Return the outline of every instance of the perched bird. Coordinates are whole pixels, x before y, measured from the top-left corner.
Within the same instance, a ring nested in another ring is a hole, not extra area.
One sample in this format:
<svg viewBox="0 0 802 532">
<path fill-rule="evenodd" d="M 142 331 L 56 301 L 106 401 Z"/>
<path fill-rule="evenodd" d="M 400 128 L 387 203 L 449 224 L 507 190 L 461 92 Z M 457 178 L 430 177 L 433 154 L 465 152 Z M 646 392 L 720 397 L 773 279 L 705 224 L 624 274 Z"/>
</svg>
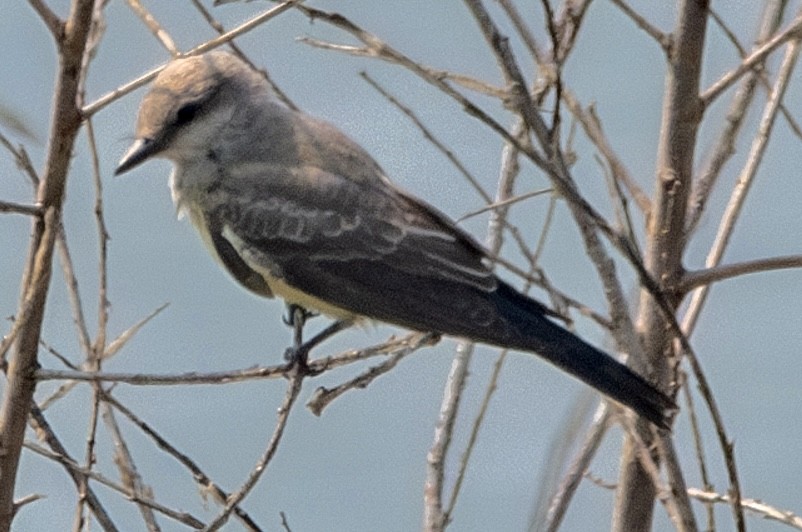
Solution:
<svg viewBox="0 0 802 532">
<path fill-rule="evenodd" d="M 641 376 L 550 320 L 547 307 L 515 290 L 492 272 L 485 249 L 437 209 L 395 187 L 368 153 L 332 125 L 287 107 L 275 97 L 264 78 L 232 54 L 218 51 L 172 61 L 159 75 L 139 108 L 135 142 L 119 163 L 116 173 L 121 174 L 152 157 L 164 157 L 175 163 L 170 186 L 179 212 L 187 213 L 214 255 L 241 285 L 264 297 L 281 296 L 285 301 L 341 319 L 356 320 L 365 317 L 420 331 L 430 331 L 537 354 L 659 426 L 667 429 L 674 403 Z"/>
</svg>

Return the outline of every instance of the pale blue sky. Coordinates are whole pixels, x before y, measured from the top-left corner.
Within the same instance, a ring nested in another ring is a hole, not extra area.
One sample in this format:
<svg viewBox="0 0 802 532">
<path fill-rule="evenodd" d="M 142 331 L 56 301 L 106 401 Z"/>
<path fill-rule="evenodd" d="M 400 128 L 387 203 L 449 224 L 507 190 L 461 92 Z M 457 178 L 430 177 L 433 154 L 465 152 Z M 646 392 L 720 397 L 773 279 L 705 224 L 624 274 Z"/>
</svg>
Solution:
<svg viewBox="0 0 802 532">
<path fill-rule="evenodd" d="M 168 162 L 151 162 L 121 178 L 112 178 L 113 168 L 132 138 L 141 89 L 95 115 L 94 123 L 100 149 L 109 244 L 110 335 L 115 336 L 165 302 L 171 305 L 106 366 L 107 371 L 154 373 L 204 372 L 278 363 L 291 336 L 280 323 L 283 304 L 256 298 L 237 286 L 210 258 L 187 221 L 177 221 L 167 188 Z M 454 342 L 446 339 L 435 348 L 415 354 L 366 390 L 347 393 L 318 418 L 301 407 L 293 415 L 277 457 L 243 507 L 267 530 L 279 530 L 279 511 L 285 511 L 293 531 L 419 529 L 425 464 Z M 238 43 L 305 111 L 333 122 L 364 146 L 397 183 L 457 218 L 482 206 L 481 199 L 408 120 L 357 76 L 364 69 L 408 105 L 492 192 L 498 171 L 500 139 L 441 94 L 398 67 L 314 49 L 295 40 L 306 35 L 351 43 L 351 38 L 290 12 L 243 37 Z M 736 450 L 744 495 L 802 514 L 802 393 L 802 275 L 798 270 L 762 274 L 715 286 L 692 342 L 712 385 Z M 451 527 L 456 531 L 525 529 L 551 445 L 585 387 L 529 355 L 509 356 Z M 641 184 L 651 193 L 664 73 L 663 53 L 620 12 L 603 0 L 594 3 L 564 76 L 586 106 L 594 102 L 614 147 Z M 197 462 L 226 490 L 238 488 L 264 447 L 285 389 L 284 382 L 256 382 L 216 387 L 117 387 L 114 394 Z M 459 2 L 320 1 L 312 5 L 338 10 L 416 60 L 500 84 L 500 75 L 465 7 Z M 801 252 L 802 243 L 800 168 L 802 148 L 781 119 L 725 262 Z M 0 102 L 18 112 L 40 142 L 24 141 L 37 169 L 42 167 L 54 75 L 54 46 L 42 23 L 26 3 L 13 2 L 0 22 Z M 165 61 L 168 55 L 122 1 L 109 4 L 106 34 L 90 73 L 89 101 Z M 92 209 L 94 195 L 86 141 L 81 135 L 69 180 L 65 224 L 89 323 L 96 323 L 96 232 Z M 75 501 L 69 479 L 60 467 L 26 452 L 22 462 L 18 495 L 37 492 L 48 497 L 24 509 L 16 520 L 17 530 L 62 530 L 70 527 Z M 553 284 L 604 313 L 604 297 L 565 208 L 561 206 L 542 263 Z M 190 476 L 126 423 L 122 423 L 141 473 L 160 501 L 210 520 L 218 506 L 202 505 Z M 0 315 L 14 314 L 29 231 L 23 216 L 1 215 L 0 226 Z M 75 457 L 82 457 L 88 417 L 89 387 L 81 385 L 47 415 Z M 751 139 L 746 136 L 727 171 L 685 259 L 689 270 L 700 267 Z M 82 360 L 58 268 L 49 300 L 44 339 L 76 363 Z M 214 35 L 195 10 L 184 2 L 148 2 L 183 51 Z M 564 530 L 607 529 L 613 493 L 584 482 Z M 475 357 L 449 472 L 451 478 L 496 356 L 484 347 Z M 603 213 L 610 214 L 607 189 L 592 146 L 577 134 L 574 175 L 582 191 Z M 717 28 L 710 27 L 703 86 L 734 66 L 737 57 Z M 5 154 L 0 154 L 0 199 L 27 202 L 31 199 L 28 183 Z M 540 231 L 548 201 L 539 196 L 513 208 L 513 217 L 533 243 Z M 323 346 L 318 355 L 379 342 L 398 330 L 380 327 L 346 333 Z M 728 23 L 751 43 L 757 9 L 752 2 L 729 2 L 718 7 Z M 98 491 L 123 531 L 144 529 L 135 507 L 98 487 Z M 685 414 L 676 425 L 677 446 L 691 486 L 700 487 Z M 723 463 L 706 414 L 702 413 L 711 475 L 719 492 L 728 489 Z M 614 482 L 619 438 L 613 433 L 592 466 L 593 473 Z M 228 28 L 265 8 L 262 2 L 213 9 Z M 709 110 L 697 158 L 703 162 L 726 108 L 719 104 Z M 672 3 L 634 2 L 660 29 L 671 29 Z M 357 371 L 352 368 L 306 382 L 302 401 L 318 386 L 339 384 Z M 518 185 L 519 192 L 545 187 L 546 179 L 526 164 Z M 599 329 L 577 316 L 577 331 L 596 345 L 609 345 Z M 104 434 L 97 443 L 101 470 L 112 472 L 110 440 Z M 512 120 L 494 101 L 472 96 L 505 125 Z M 789 89 L 788 109 L 798 110 L 802 94 L 798 74 Z M 480 239 L 484 239 L 485 215 L 463 224 Z M 781 526 L 750 517 L 750 530 L 783 530 Z M 720 530 L 732 530 L 729 508 L 716 511 Z M 42 366 L 61 369 L 60 362 L 43 353 Z M 659 530 L 669 528 L 662 508 L 657 508 Z M 538 14 L 531 25 L 540 39 L 545 39 Z M 751 113 L 747 127 L 753 131 L 760 113 Z M 183 529 L 162 518 L 163 530 Z M 621 274 L 634 296 L 631 274 Z M 38 397 L 55 387 L 47 382 Z M 518 260 L 513 245 L 506 256 Z M 779 62 L 771 61 L 772 80 Z"/>
</svg>

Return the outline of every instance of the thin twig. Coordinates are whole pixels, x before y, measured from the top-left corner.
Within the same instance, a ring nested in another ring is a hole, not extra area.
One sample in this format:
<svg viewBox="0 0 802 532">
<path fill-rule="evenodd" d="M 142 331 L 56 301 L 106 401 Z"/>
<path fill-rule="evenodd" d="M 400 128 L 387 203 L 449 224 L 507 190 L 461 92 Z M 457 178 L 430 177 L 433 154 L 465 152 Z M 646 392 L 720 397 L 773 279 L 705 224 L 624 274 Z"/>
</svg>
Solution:
<svg viewBox="0 0 802 532">
<path fill-rule="evenodd" d="M 540 49 L 534 36 L 528 27 L 515 4 L 509 0 L 499 0 L 498 2 L 512 23 L 516 31 L 521 38 L 530 54 L 536 62 L 545 76 L 547 73 L 547 62 L 542 51 Z"/>
<path fill-rule="evenodd" d="M 650 216 L 652 207 L 650 198 L 637 183 L 622 160 L 618 156 L 603 130 L 601 122 L 598 117 L 593 106 L 584 109 L 572 91 L 563 89 L 563 98 L 570 112 L 579 122 L 587 136 L 596 147 L 610 169 L 615 180 L 623 183 L 646 219 Z"/>
<path fill-rule="evenodd" d="M 166 375 L 134 373 L 89 372 L 41 369 L 36 371 L 36 379 L 40 381 L 53 380 L 70 380 L 90 382 L 107 382 L 120 383 L 141 386 L 196 385 L 225 384 L 260 379 L 273 379 L 282 377 L 287 369 L 286 364 L 276 366 L 260 367 L 242 370 L 202 373 L 164 374 Z"/>
<path fill-rule="evenodd" d="M 194 529 L 198 529 L 203 526 L 203 522 L 187 512 L 178 512 L 151 500 L 142 499 L 135 493 L 131 492 L 126 488 L 95 471 L 87 470 L 83 468 L 69 456 L 58 452 L 48 450 L 31 442 L 25 442 L 25 448 L 41 456 L 58 463 L 64 467 L 71 476 L 82 476 L 95 481 L 119 493 L 134 502 L 147 506 L 169 518 Z M 118 530 L 112 526 L 101 525 L 104 530 Z"/>
<path fill-rule="evenodd" d="M 486 191 L 479 181 L 456 156 L 453 152 L 434 136 L 434 134 L 428 129 L 411 109 L 402 103 L 393 95 L 365 72 L 360 72 L 361 77 L 391 103 L 397 107 L 401 112 L 405 114 L 422 133 L 425 139 L 432 143 L 452 164 L 463 176 L 472 187 L 480 196 L 486 202 L 491 202 L 491 195 Z"/>
<path fill-rule="evenodd" d="M 766 519 L 783 523 L 799 530 L 802 530 L 802 517 L 790 511 L 778 509 L 759 500 L 746 498 L 741 498 L 740 503 L 741 507 Z M 711 503 L 718 503 L 733 504 L 733 498 L 729 495 L 693 488 L 688 488 L 688 493 L 691 497 L 704 502 Z"/>
<path fill-rule="evenodd" d="M 777 48 L 791 40 L 797 39 L 802 28 L 802 15 L 798 15 L 791 23 L 788 28 L 779 32 L 760 47 L 755 50 L 742 61 L 740 65 L 720 78 L 719 80 L 701 94 L 700 100 L 703 105 L 707 106 L 717 97 L 743 75 L 765 61 L 766 57 L 777 49 Z"/>
<path fill-rule="evenodd" d="M 33 186 L 35 191 L 38 187 L 40 182 L 38 175 L 31 162 L 30 158 L 24 148 L 24 147 L 15 148 L 5 135 L 0 132 L 0 142 L 6 150 L 10 152 L 14 158 L 16 165 L 27 175 Z M 42 215 L 41 211 L 38 215 Z"/>
<path fill-rule="evenodd" d="M 490 403 L 492 396 L 497 389 L 500 376 L 508 351 L 502 350 L 496 360 L 483 397 L 479 411 L 476 415 L 472 426 L 468 441 L 460 458 L 459 466 L 456 478 L 448 501 L 448 505 L 443 512 L 442 522 L 446 524 L 451 521 L 462 486 L 466 477 L 469 463 L 478 440 L 479 433 L 485 419 Z"/>
<path fill-rule="evenodd" d="M 362 373 L 351 379 L 341 384 L 331 388 L 321 386 L 316 389 L 311 398 L 307 401 L 306 406 L 315 416 L 320 416 L 325 408 L 335 400 L 349 390 L 358 389 L 364 389 L 378 377 L 385 374 L 390 371 L 407 355 L 414 351 L 414 347 L 410 346 L 410 348 L 395 353 L 379 364 L 371 367 Z"/>
<path fill-rule="evenodd" d="M 130 451 L 116 420 L 113 411 L 109 405 L 104 403 L 102 416 L 106 424 L 115 449 L 114 456 L 114 462 L 117 467 L 124 486 L 131 493 L 136 494 L 138 500 L 145 501 L 153 501 L 152 489 L 144 483 L 140 474 L 137 469 Z M 152 507 L 138 501 L 137 505 L 149 532 L 158 532 L 160 528 L 157 522 Z"/>
<path fill-rule="evenodd" d="M 596 454 L 610 425 L 610 421 L 612 409 L 607 401 L 602 401 L 596 411 L 593 423 L 589 429 L 582 445 L 550 501 L 546 515 L 545 522 L 536 530 L 542 530 L 546 532 L 556 532 L 560 527 L 570 504 L 593 458 Z M 530 530 L 541 523 L 532 522 L 530 526 Z"/>
<path fill-rule="evenodd" d="M 288 0 L 271 8 L 216 38 L 205 42 L 185 53 L 181 54 L 181 58 L 201 54 L 228 43 L 235 38 L 254 29 L 262 24 L 286 11 L 303 0 Z M 161 65 L 100 97 L 93 102 L 82 107 L 81 112 L 84 116 L 90 116 L 122 97 L 151 81 L 164 69 L 165 65 Z"/>
<path fill-rule="evenodd" d="M 110 393 L 104 393 L 103 400 L 121 413 L 135 425 L 147 436 L 152 439 L 157 446 L 175 459 L 188 470 L 190 471 L 201 493 L 211 495 L 218 504 L 224 505 L 230 494 L 221 488 L 188 456 L 181 452 L 164 438 L 153 428 L 116 399 Z M 233 512 L 247 531 L 252 532 L 260 532 L 261 529 L 247 512 L 238 505 Z"/>
<path fill-rule="evenodd" d="M 60 226 L 58 232 L 56 243 L 57 251 L 58 251 L 71 308 L 74 324 L 77 329 L 79 344 L 86 357 L 91 357 L 91 343 L 84 315 L 77 278 L 74 268 L 72 259 L 66 239 L 66 234 L 62 225 Z"/>
<path fill-rule="evenodd" d="M 702 439 L 702 435 L 698 420 L 696 409 L 693 400 L 694 399 L 686 380 L 682 387 L 683 393 L 687 406 L 685 410 L 688 414 L 691 430 L 693 436 L 694 448 L 697 459 L 701 480 L 706 491 L 713 491 L 713 486 L 708 473 L 707 466 L 706 455 Z M 716 530 L 715 521 L 715 513 L 712 503 L 705 504 L 707 512 L 707 521 L 706 530 L 712 531 Z"/>
<path fill-rule="evenodd" d="M 299 371 L 289 377 L 289 381 L 284 400 L 278 411 L 276 425 L 269 441 L 262 455 L 255 465 L 250 475 L 238 490 L 229 496 L 222 512 L 210 523 L 204 528 L 204 532 L 214 532 L 224 525 L 233 511 L 251 491 L 266 470 L 276 451 L 280 442 L 289 417 L 290 412 L 297 399 L 300 392 L 305 374 Z"/>
<path fill-rule="evenodd" d="M 468 219 L 487 212 L 501 208 L 508 207 L 514 204 L 539 196 L 553 192 L 552 188 L 547 188 L 528 192 L 511 197 L 505 200 L 497 201 L 489 204 L 483 207 L 467 213 L 458 218 L 456 222 L 460 223 Z"/>
<path fill-rule="evenodd" d="M 37 434 L 40 440 L 44 441 L 55 455 L 60 457 L 59 462 L 64 465 L 77 489 L 84 483 L 91 472 L 83 471 L 71 457 L 52 429 L 41 411 L 33 404 L 28 422 Z M 100 525 L 106 532 L 117 532 L 117 527 L 113 522 L 100 501 L 91 488 L 87 486 L 85 493 L 86 502 Z M 76 468 L 71 468 L 68 464 L 76 464 Z"/>
<path fill-rule="evenodd" d="M 704 286 L 708 287 L 713 283 L 749 274 L 793 268 L 802 268 L 802 255 L 790 255 L 760 259 L 725 265 L 713 266 L 706 269 L 686 272 L 679 287 L 680 292 L 686 292 Z"/>
<path fill-rule="evenodd" d="M 736 152 L 735 145 L 742 130 L 750 105 L 754 98 L 758 81 L 762 82 L 770 91 L 770 84 L 765 75 L 762 62 L 760 67 L 745 75 L 731 101 L 724 124 L 713 147 L 710 151 L 711 155 L 695 180 L 686 225 L 685 238 L 689 239 L 704 214 L 707 202 L 724 167 Z M 756 47 L 763 43 L 775 32 L 781 21 L 784 2 L 767 2 L 756 43 Z M 731 40 L 743 59 L 748 54 L 740 46 L 737 40 Z M 793 128 L 797 125 L 787 113 L 787 117 Z M 712 9 L 711 14 L 714 20 L 719 21 Z M 722 21 L 719 26 L 725 27 Z"/>
<path fill-rule="evenodd" d="M 64 37 L 64 23 L 47 5 L 43 0 L 29 0 L 29 3 L 43 21 L 52 35 L 56 42 L 61 42 Z"/>
<path fill-rule="evenodd" d="M 34 205 L 27 205 L 0 200 L 0 213 L 12 213 L 21 214 L 38 217 L 42 215 L 42 211 L 41 207 Z"/>
<path fill-rule="evenodd" d="M 105 346 L 99 356 L 105 360 L 114 356 L 121 349 L 149 322 L 164 310 L 170 303 L 164 303 L 149 314 L 124 331 Z M 100 303 L 102 306 L 104 302 L 102 298 Z M 102 348 L 102 345 L 97 346 Z"/>
<path fill-rule="evenodd" d="M 664 465 L 669 486 L 672 491 L 668 506 L 669 514 L 675 522 L 677 531 L 697 531 L 696 520 L 690 500 L 688 495 L 683 473 L 671 435 L 666 432 L 659 435 L 658 446 L 660 453 L 661 461 Z"/>
<path fill-rule="evenodd" d="M 299 109 L 284 91 L 276 84 L 267 71 L 263 68 L 258 68 L 233 40 L 227 43 L 229 47 L 234 53 L 238 57 L 252 68 L 263 76 L 280 100 L 292 109 L 298 111 Z M 218 34 L 222 35 L 226 33 L 224 26 L 218 22 L 199 0 L 191 0 L 192 4 L 201 14 L 201 15 L 207 22 Z"/>
<path fill-rule="evenodd" d="M 427 532 L 441 532 L 447 525 L 443 511 L 443 485 L 445 465 L 445 459 L 449 450 L 453 434 L 453 429 L 461 399 L 468 375 L 468 370 L 474 349 L 474 344 L 467 342 L 462 342 L 458 344 L 447 379 L 435 429 L 433 443 L 427 454 L 426 477 L 424 487 L 423 529 Z"/>
<path fill-rule="evenodd" d="M 669 52 L 672 44 L 672 39 L 670 35 L 663 32 L 654 26 L 623 0 L 609 0 L 615 5 L 620 8 L 623 13 L 633 20 L 637 26 L 647 34 L 667 53 Z"/>
<path fill-rule="evenodd" d="M 721 219 L 714 243 L 705 261 L 706 268 L 710 269 L 718 266 L 727 247 L 751 186 L 754 180 L 766 149 L 779 106 L 791 77 L 799 50 L 799 40 L 792 42 L 788 49 L 773 89 L 766 104 L 759 128 L 753 143 L 745 166 L 742 170 L 730 197 L 726 210 Z M 694 293 L 689 307 L 684 316 L 682 326 L 686 335 L 691 335 L 707 296 L 710 287 L 704 286 Z"/>
<path fill-rule="evenodd" d="M 173 57 L 177 57 L 180 53 L 174 42 L 170 36 L 153 16 L 141 3 L 139 0 L 127 0 L 128 5 L 147 27 L 156 39 Z"/>
<path fill-rule="evenodd" d="M 738 218 L 765 151 L 779 107 L 788 84 L 800 50 L 800 42 L 797 38 L 788 47 L 775 84 L 765 108 L 758 132 L 751 148 L 747 163 L 739 178 L 719 227 L 715 242 L 706 261 L 706 266 L 711 267 L 717 266 L 730 239 L 735 223 Z M 712 416 L 724 455 L 731 486 L 730 490 L 734 517 L 738 531 L 746 530 L 740 501 L 741 492 L 736 469 L 732 444 L 726 435 L 718 412 L 711 411 Z M 704 286 L 695 292 L 683 320 L 683 329 L 688 335 L 692 332 L 709 290 L 708 286 Z M 694 357 L 689 357 L 698 381 L 699 377 L 697 372 L 698 362 Z M 702 392 L 709 405 L 714 404 L 714 399 Z M 707 387 L 705 381 L 699 381 L 702 390 Z"/>
</svg>

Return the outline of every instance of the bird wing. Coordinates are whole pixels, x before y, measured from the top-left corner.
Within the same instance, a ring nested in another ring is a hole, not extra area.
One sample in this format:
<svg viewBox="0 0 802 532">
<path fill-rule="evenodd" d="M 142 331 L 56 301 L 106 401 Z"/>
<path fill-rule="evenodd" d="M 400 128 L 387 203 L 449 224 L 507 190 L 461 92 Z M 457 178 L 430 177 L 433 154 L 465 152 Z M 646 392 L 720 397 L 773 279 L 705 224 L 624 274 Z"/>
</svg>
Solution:
<svg viewBox="0 0 802 532">
<path fill-rule="evenodd" d="M 499 282 L 486 263 L 486 254 L 476 242 L 435 209 L 401 192 L 385 181 L 355 182 L 313 167 L 290 168 L 259 163 L 225 170 L 228 174 L 209 191 L 205 208 L 211 228 L 224 238 L 250 268 L 274 279 L 278 279 L 298 291 L 353 313 L 418 329 L 465 335 L 473 327 L 482 327 L 495 319 L 496 311 L 492 300 L 482 296 L 495 292 Z"/>
</svg>

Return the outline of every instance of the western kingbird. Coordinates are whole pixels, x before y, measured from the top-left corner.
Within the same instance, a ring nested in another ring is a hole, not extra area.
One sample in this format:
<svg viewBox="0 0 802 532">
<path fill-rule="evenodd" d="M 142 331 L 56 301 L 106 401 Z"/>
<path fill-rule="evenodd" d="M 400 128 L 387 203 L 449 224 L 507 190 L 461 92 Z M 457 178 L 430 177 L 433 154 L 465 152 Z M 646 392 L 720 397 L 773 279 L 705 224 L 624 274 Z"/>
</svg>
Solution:
<svg viewBox="0 0 802 532">
<path fill-rule="evenodd" d="M 275 97 L 265 79 L 232 54 L 218 51 L 172 61 L 158 76 L 139 109 L 135 141 L 115 171 L 120 175 L 153 156 L 166 158 L 175 163 L 170 186 L 179 213 L 187 213 L 213 254 L 243 287 L 265 297 L 279 296 L 291 303 L 341 319 L 370 318 L 415 330 L 435 332 L 507 348 L 535 353 L 665 429 L 675 403 L 636 373 L 551 321 L 547 307 L 515 290 L 492 273 L 487 253 L 475 240 L 435 208 L 395 187 L 368 153 L 332 125 L 287 107 Z"/>
</svg>

